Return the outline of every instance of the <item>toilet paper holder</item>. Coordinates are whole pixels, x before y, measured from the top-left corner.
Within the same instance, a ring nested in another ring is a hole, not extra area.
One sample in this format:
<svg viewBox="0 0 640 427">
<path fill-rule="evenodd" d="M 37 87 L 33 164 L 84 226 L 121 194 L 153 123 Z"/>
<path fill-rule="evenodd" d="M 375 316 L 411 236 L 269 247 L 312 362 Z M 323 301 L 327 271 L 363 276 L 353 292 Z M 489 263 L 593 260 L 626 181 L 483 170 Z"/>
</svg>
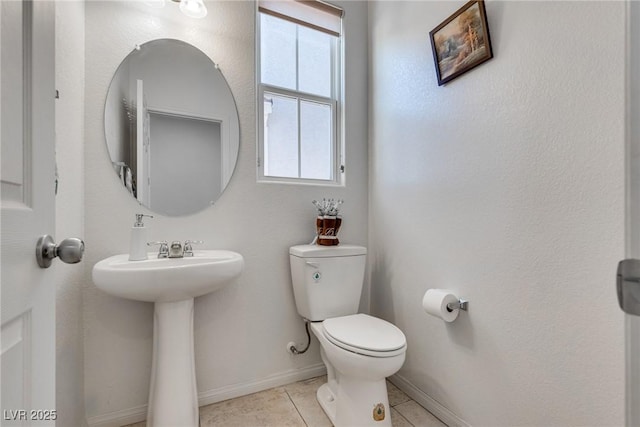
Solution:
<svg viewBox="0 0 640 427">
<path fill-rule="evenodd" d="M 455 310 L 456 309 L 458 309 L 466 311 L 468 310 L 468 301 L 463 299 L 459 299 L 457 302 L 449 303 L 447 305 L 447 311 L 451 312 Z"/>
</svg>

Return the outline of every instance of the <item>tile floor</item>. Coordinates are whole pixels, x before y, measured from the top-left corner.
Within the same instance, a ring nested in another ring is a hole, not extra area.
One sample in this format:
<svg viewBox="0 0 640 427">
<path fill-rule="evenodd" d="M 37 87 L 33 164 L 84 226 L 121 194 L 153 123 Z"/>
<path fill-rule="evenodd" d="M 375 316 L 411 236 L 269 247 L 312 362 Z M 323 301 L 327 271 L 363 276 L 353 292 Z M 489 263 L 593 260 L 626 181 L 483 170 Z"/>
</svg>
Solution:
<svg viewBox="0 0 640 427">
<path fill-rule="evenodd" d="M 209 427 L 332 427 L 331 423 L 316 400 L 316 391 L 326 380 L 326 375 L 283 386 L 205 406 L 200 408 L 200 427 Z M 396 427 L 418 426 L 423 427 L 446 427 L 446 425 L 411 399 L 407 395 L 392 384 L 387 382 L 392 424 Z M 125 427 L 145 427 L 145 422 L 140 422 Z"/>
</svg>

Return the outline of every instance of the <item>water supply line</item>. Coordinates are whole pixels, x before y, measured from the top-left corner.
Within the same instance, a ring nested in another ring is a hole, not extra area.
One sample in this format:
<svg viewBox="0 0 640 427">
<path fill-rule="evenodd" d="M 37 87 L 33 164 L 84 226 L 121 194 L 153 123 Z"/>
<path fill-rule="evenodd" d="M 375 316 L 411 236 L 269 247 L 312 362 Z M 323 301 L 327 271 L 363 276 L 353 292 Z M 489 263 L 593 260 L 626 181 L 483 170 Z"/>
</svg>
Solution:
<svg viewBox="0 0 640 427">
<path fill-rule="evenodd" d="M 309 329 L 309 323 L 310 323 L 308 319 L 304 319 L 305 325 L 305 329 L 307 337 L 307 343 L 304 349 L 300 350 L 297 348 L 295 343 L 293 342 L 288 343 L 288 351 L 293 354 L 296 355 L 302 354 L 306 352 L 309 348 L 311 343 L 311 339 Z"/>
</svg>

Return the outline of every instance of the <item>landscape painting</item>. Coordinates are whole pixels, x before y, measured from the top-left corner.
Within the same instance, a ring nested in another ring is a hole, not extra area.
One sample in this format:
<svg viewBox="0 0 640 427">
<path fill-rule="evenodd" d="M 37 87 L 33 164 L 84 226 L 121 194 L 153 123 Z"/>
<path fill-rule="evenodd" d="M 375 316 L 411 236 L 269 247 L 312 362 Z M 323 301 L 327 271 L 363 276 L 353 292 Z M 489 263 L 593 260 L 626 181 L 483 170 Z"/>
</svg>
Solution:
<svg viewBox="0 0 640 427">
<path fill-rule="evenodd" d="M 430 32 L 430 36 L 438 81 L 438 85 L 442 85 L 457 77 L 476 66 L 492 58 L 492 52 L 486 16 L 484 1 L 480 0 L 471 0 L 437 27 Z"/>
</svg>

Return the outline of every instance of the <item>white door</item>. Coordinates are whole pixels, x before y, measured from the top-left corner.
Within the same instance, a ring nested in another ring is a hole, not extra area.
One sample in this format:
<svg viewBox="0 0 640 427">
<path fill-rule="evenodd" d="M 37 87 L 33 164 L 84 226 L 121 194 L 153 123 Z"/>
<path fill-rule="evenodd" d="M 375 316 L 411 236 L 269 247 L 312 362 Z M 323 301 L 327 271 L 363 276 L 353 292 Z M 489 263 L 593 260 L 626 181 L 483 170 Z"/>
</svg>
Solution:
<svg viewBox="0 0 640 427">
<path fill-rule="evenodd" d="M 0 422 L 3 426 L 18 425 L 54 425 L 55 411 L 55 285 L 53 268 L 45 269 L 37 266 L 35 254 L 36 242 L 41 235 L 54 233 L 55 191 L 54 115 L 55 101 L 54 72 L 54 1 L 5 1 L 0 3 L 0 57 L 1 199 L 1 371 L 1 407 Z"/>
</svg>

